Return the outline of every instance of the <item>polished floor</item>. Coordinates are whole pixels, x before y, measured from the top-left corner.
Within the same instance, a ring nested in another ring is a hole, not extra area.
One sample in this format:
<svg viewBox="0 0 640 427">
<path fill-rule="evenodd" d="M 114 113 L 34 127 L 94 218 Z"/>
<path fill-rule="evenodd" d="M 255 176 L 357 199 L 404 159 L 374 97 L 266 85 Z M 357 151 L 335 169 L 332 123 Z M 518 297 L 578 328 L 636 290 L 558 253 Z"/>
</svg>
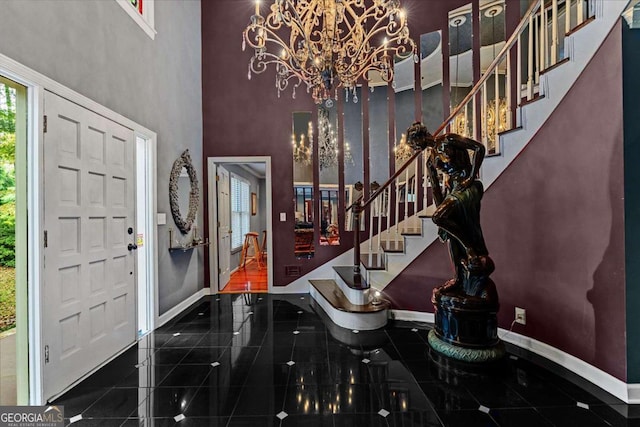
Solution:
<svg viewBox="0 0 640 427">
<path fill-rule="evenodd" d="M 247 263 L 243 266 L 238 267 L 231 275 L 228 283 L 220 293 L 263 293 L 267 292 L 268 288 L 267 268 L 265 263 L 261 265 L 254 261 Z"/>
<path fill-rule="evenodd" d="M 429 325 L 403 322 L 391 324 L 383 330 L 372 332 L 345 330 L 324 322 L 311 307 L 308 295 L 227 294 L 207 297 L 178 318 L 143 339 L 136 345 L 54 402 L 63 405 L 66 421 L 74 426 L 299 426 L 462 426 L 544 427 L 549 426 L 640 426 L 640 408 L 627 405 L 562 369 L 518 349 L 509 348 L 509 356 L 499 366 L 485 372 L 471 372 L 433 359 L 426 340 Z"/>
</svg>

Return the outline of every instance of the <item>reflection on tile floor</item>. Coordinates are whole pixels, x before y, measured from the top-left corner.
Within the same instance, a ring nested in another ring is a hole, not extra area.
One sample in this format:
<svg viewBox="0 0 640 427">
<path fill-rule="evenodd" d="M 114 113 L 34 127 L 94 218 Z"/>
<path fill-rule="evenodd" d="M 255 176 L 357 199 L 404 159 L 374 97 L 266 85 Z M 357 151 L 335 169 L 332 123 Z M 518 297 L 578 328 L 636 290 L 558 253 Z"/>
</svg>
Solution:
<svg viewBox="0 0 640 427">
<path fill-rule="evenodd" d="M 207 297 L 173 321 L 145 337 L 133 347 L 54 402 L 63 405 L 67 423 L 77 426 L 298 426 L 484 426 L 524 427 L 563 426 L 640 426 L 640 407 L 627 405 L 561 368 L 516 348 L 509 347 L 510 355 L 492 372 L 466 372 L 432 359 L 427 342 L 428 325 L 397 321 L 381 331 L 355 333 L 324 322 L 311 307 L 309 295 L 227 295 Z"/>
</svg>

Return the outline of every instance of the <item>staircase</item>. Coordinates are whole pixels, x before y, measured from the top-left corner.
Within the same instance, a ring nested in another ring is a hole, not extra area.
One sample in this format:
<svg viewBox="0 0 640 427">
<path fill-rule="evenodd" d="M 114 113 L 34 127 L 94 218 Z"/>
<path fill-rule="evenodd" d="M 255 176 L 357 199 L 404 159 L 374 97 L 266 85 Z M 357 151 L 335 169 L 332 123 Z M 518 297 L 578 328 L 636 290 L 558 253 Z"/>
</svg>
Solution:
<svg viewBox="0 0 640 427">
<path fill-rule="evenodd" d="M 535 0 L 513 34 L 474 87 L 434 134 L 438 134 L 445 130 L 467 136 L 483 143 L 488 151 L 479 176 L 486 190 L 509 165 L 549 118 L 588 64 L 629 3 L 625 0 Z M 390 305 L 384 301 L 384 288 L 437 238 L 437 228 L 430 219 L 435 210 L 428 181 L 424 174 L 426 158 L 423 152 L 417 152 L 383 185 L 361 207 L 368 213 L 369 229 L 368 239 L 352 250 L 300 279 L 305 284 L 311 283 L 310 291 L 313 298 L 335 323 L 346 328 L 360 330 L 375 329 L 385 325 Z M 488 99 L 488 87 L 490 76 L 495 76 L 491 85 L 498 84 L 498 74 L 504 72 L 507 114 L 502 121 L 497 100 Z M 361 276 L 354 279 L 354 266 L 342 267 L 349 257 L 360 260 Z M 486 111 L 495 107 L 496 124 L 488 123 Z M 478 102 L 484 115 L 477 114 L 468 121 L 468 111 L 477 111 Z M 333 278 L 320 280 L 316 277 L 327 277 L 328 269 L 333 269 Z M 464 127 L 459 119 L 462 114 Z"/>
</svg>

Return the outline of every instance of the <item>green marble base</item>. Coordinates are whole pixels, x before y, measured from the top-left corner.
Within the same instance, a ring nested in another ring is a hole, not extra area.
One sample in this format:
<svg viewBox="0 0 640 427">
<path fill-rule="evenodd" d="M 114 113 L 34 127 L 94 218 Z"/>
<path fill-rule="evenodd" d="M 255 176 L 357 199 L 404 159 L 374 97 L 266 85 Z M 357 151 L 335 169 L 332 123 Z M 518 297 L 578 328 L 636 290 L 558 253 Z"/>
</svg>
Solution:
<svg viewBox="0 0 640 427">
<path fill-rule="evenodd" d="M 455 345 L 446 342 L 437 337 L 435 330 L 430 330 L 428 336 L 428 342 L 433 349 L 439 353 L 448 357 L 465 362 L 472 363 L 483 363 L 496 361 L 504 357 L 505 353 L 504 345 L 500 340 L 496 345 L 486 348 L 468 348 Z"/>
</svg>

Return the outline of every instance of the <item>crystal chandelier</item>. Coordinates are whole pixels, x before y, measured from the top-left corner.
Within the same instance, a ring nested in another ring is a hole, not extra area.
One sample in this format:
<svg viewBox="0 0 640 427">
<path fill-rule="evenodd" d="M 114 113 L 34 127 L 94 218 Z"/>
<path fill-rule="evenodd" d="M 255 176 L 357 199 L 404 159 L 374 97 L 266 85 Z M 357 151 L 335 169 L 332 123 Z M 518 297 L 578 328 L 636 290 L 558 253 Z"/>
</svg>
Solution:
<svg viewBox="0 0 640 427">
<path fill-rule="evenodd" d="M 323 108 L 318 108 L 318 149 L 319 165 L 321 170 L 337 165 L 339 152 L 336 138 L 329 119 L 329 113 L 327 109 Z"/>
<path fill-rule="evenodd" d="M 356 83 L 373 78 L 389 82 L 393 80 L 393 62 L 395 56 L 404 57 L 412 53 L 417 63 L 416 45 L 409 37 L 405 11 L 400 8 L 399 0 L 274 0 L 267 16 L 261 16 L 259 0 L 249 24 L 243 33 L 243 51 L 248 43 L 255 51 L 250 61 L 248 77 L 264 72 L 270 64 L 274 64 L 276 73 L 276 87 L 279 94 L 286 89 L 291 81 L 294 98 L 296 88 L 304 82 L 307 90 L 318 104 L 325 101 L 329 108 L 332 104 L 332 89 L 337 98 L 337 88 L 342 87 L 355 94 Z"/>
<path fill-rule="evenodd" d="M 410 147 L 406 141 L 406 137 L 405 134 L 402 134 L 400 143 L 394 146 L 394 150 L 395 160 L 403 162 L 410 158 L 414 154 L 414 150 Z"/>
<path fill-rule="evenodd" d="M 313 134 L 313 130 L 311 122 L 309 122 L 308 127 L 307 135 L 301 133 L 298 141 L 294 132 L 292 135 L 293 157 L 295 162 L 300 163 L 304 165 L 310 165 L 312 162 L 312 152 Z"/>
</svg>

